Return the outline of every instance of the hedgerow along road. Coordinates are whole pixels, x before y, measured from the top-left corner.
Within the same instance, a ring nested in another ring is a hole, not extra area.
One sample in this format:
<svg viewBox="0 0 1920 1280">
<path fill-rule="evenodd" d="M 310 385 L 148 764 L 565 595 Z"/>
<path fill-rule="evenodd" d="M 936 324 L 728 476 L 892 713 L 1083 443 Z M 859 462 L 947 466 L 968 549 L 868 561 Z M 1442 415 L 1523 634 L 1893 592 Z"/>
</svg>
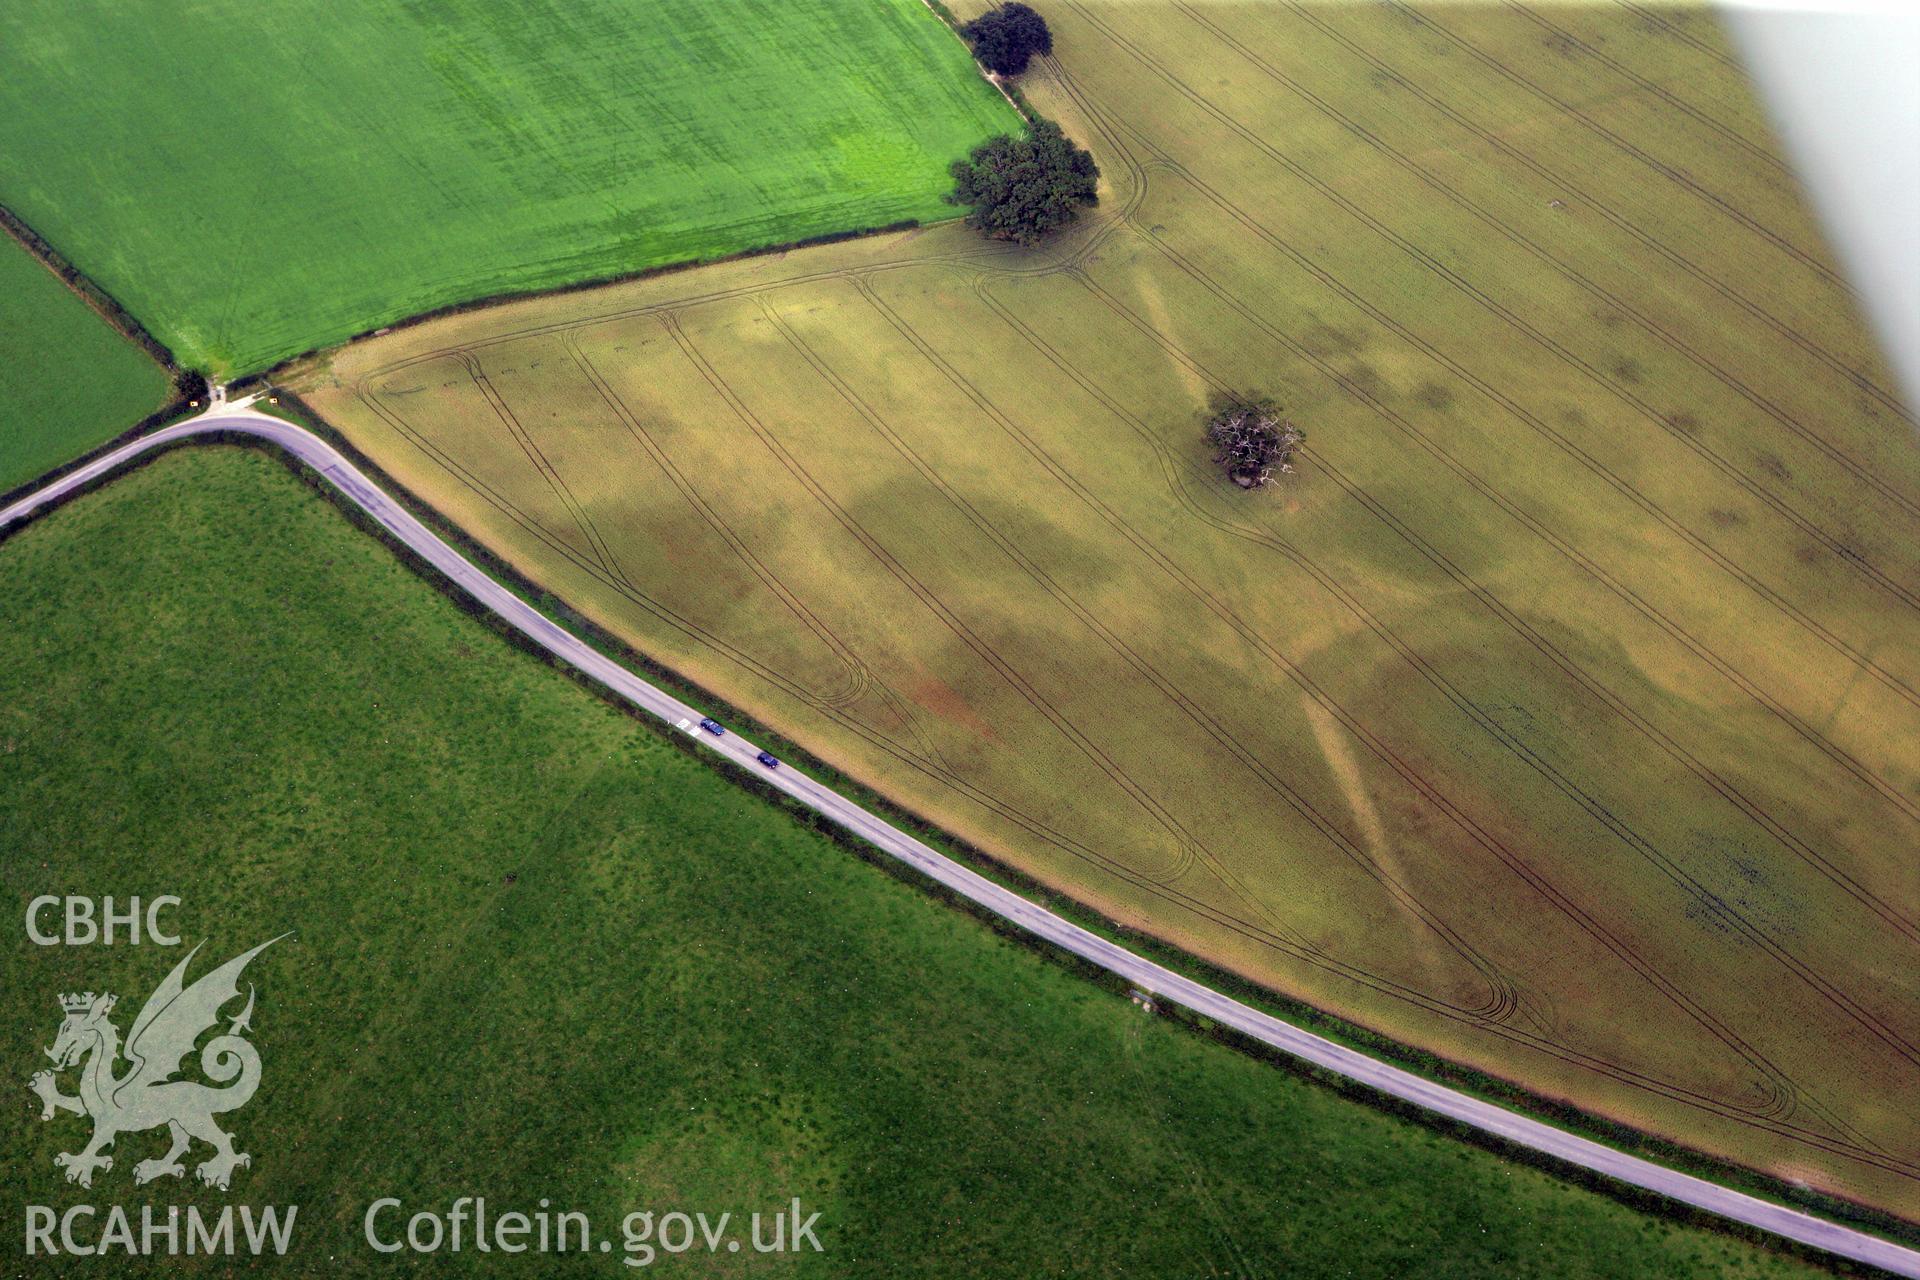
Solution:
<svg viewBox="0 0 1920 1280">
<path fill-rule="evenodd" d="M 270 443 L 307 465 L 393 537 L 515 631 L 603 687 L 877 848 L 1015 926 L 1148 991 L 1253 1039 L 1403 1102 L 1564 1163 L 1835 1255 L 1920 1279 L 1920 1252 L 1873 1235 L 1652 1163 L 1450 1088 L 1304 1030 L 1140 956 L 985 878 L 791 766 L 763 764 L 764 749 L 735 732 L 716 736 L 699 731 L 706 714 L 635 675 L 532 607 L 426 527 L 325 440 L 295 424 L 250 410 L 250 397 L 146 434 L 0 508 L 0 540 L 30 518 L 156 449 L 197 438 L 237 433 Z"/>
</svg>

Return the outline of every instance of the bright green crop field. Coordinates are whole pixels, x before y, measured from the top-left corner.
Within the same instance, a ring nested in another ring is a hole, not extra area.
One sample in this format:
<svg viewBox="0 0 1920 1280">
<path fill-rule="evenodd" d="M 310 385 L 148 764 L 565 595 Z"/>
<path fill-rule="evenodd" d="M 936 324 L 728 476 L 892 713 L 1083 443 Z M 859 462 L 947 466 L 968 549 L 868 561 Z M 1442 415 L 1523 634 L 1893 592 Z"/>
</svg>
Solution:
<svg viewBox="0 0 1920 1280">
<path fill-rule="evenodd" d="M 1094 150 L 1107 190 L 1082 225 L 1037 252 L 957 262 L 979 239 L 956 224 L 469 311 L 353 345 L 287 382 L 388 474 L 570 606 L 855 780 L 1112 918 L 1375 1032 L 1642 1131 L 1920 1220 L 1920 1114 L 1909 1102 L 1920 1027 L 1920 458 L 1908 420 L 1710 12 L 1593 6 L 1237 4 L 1047 0 L 1056 57 L 1022 77 L 1022 93 Z M 1301 467 L 1261 494 L 1223 481 L 1202 433 L 1212 398 L 1271 393 L 1310 435 Z"/>
<path fill-rule="evenodd" d="M 456 1195 L 484 1195 L 495 1214 L 551 1201 L 610 1235 L 636 1210 L 750 1214 L 800 1199 L 818 1213 L 819 1254 L 659 1257 L 660 1274 L 783 1276 L 1780 1277 L 1809 1274 L 1797 1261 L 1652 1216 L 1339 1096 L 1142 1012 L 813 831 L 473 620 L 260 452 L 198 448 L 164 457 L 0 542 L 0 894 L 16 914 L 38 893 L 180 895 L 173 922 L 209 965 L 292 929 L 251 966 L 261 1092 L 225 1120 L 252 1159 L 227 1194 L 169 1179 L 135 1188 L 131 1172 L 165 1137 L 123 1133 L 90 1191 L 65 1184 L 52 1159 L 84 1141 L 78 1116 L 40 1123 L 22 1084 L 61 1020 L 57 991 L 113 990 L 122 1029 L 180 953 L 148 946 L 33 947 L 15 925 L 0 986 L 0 1038 L 14 1053 L 13 1119 L 0 1132 L 9 1220 L 27 1204 L 300 1205 L 291 1250 L 248 1274 L 627 1275 L 612 1258 L 374 1254 L 361 1235 L 366 1206 L 385 1195 L 442 1215 Z M 232 1274 L 229 1259 L 157 1258 L 164 1274 Z M 32 1274 L 100 1274 L 102 1258 L 32 1261 Z M 142 1273 L 116 1253 L 113 1275 Z"/>
<path fill-rule="evenodd" d="M 339 6 L 315 0 L 211 0 L 190 6 L 23 0 L 0 9 L 0 199 L 119 300 L 185 363 L 227 376 L 429 309 L 505 292 L 542 288 L 904 220 L 946 217 L 947 165 L 983 138 L 1018 125 L 1014 110 L 977 75 L 965 49 L 918 0 L 661 0 Z"/>
<path fill-rule="evenodd" d="M 13 238 L 0 232 L 0 388 L 0 493 L 12 489 L 129 427 L 163 403 L 169 383 L 164 372 L 140 349 L 126 340 Z"/>
</svg>

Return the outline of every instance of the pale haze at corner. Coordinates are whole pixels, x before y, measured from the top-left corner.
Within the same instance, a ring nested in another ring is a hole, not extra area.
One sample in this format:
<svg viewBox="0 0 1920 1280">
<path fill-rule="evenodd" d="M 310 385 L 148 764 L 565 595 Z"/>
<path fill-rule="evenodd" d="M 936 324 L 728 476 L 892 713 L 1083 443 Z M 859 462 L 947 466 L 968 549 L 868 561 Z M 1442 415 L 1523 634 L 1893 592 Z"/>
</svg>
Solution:
<svg viewBox="0 0 1920 1280">
<path fill-rule="evenodd" d="M 1894 370 L 1908 405 L 1920 405 L 1920 142 L 1920 0 L 1841 4 L 1780 4 L 1765 0 L 1741 0 L 1721 6 L 1732 36 L 1763 95 L 1772 120 Z"/>
</svg>

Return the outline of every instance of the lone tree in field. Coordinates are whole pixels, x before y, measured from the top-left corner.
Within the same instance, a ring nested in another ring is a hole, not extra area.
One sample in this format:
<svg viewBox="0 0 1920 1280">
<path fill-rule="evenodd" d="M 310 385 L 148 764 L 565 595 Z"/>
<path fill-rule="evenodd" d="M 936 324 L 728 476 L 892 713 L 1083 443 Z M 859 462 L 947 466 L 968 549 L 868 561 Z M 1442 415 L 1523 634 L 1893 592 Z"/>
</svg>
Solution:
<svg viewBox="0 0 1920 1280">
<path fill-rule="evenodd" d="M 1029 245 L 1077 219 L 1079 207 L 1096 203 L 1099 171 L 1089 152 L 1072 144 L 1056 123 L 1039 117 L 1030 124 L 1028 138 L 1003 135 L 976 148 L 968 159 L 951 166 L 957 188 L 945 198 L 952 204 L 970 206 L 967 224 L 989 237 Z"/>
<path fill-rule="evenodd" d="M 1047 55 L 1052 49 L 1051 34 L 1044 20 L 1035 10 L 1023 3 L 1009 3 L 997 7 L 961 28 L 961 33 L 972 45 L 976 58 L 991 71 L 999 75 L 1010 76 L 1023 72 L 1034 54 Z"/>
<path fill-rule="evenodd" d="M 1224 404 L 1209 421 L 1205 438 L 1217 449 L 1214 460 L 1236 484 L 1249 489 L 1267 485 L 1275 471 L 1292 473 L 1291 458 L 1306 436 L 1303 430 L 1281 417 L 1279 407 L 1265 400 L 1241 400 Z"/>
</svg>

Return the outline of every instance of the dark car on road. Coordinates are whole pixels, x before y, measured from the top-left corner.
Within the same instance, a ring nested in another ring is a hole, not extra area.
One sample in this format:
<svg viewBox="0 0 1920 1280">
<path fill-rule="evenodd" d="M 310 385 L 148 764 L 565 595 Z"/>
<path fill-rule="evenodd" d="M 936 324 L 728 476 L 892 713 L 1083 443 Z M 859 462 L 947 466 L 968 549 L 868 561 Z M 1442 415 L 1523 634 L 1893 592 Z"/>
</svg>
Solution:
<svg viewBox="0 0 1920 1280">
<path fill-rule="evenodd" d="M 699 723 L 700 728 L 716 736 L 724 736 L 726 732 L 725 728 L 716 721 L 710 718 L 702 718 Z"/>
<path fill-rule="evenodd" d="M 758 753 L 757 758 L 760 764 L 769 768 L 778 768 L 781 762 L 769 752 L 763 750 Z"/>
</svg>

